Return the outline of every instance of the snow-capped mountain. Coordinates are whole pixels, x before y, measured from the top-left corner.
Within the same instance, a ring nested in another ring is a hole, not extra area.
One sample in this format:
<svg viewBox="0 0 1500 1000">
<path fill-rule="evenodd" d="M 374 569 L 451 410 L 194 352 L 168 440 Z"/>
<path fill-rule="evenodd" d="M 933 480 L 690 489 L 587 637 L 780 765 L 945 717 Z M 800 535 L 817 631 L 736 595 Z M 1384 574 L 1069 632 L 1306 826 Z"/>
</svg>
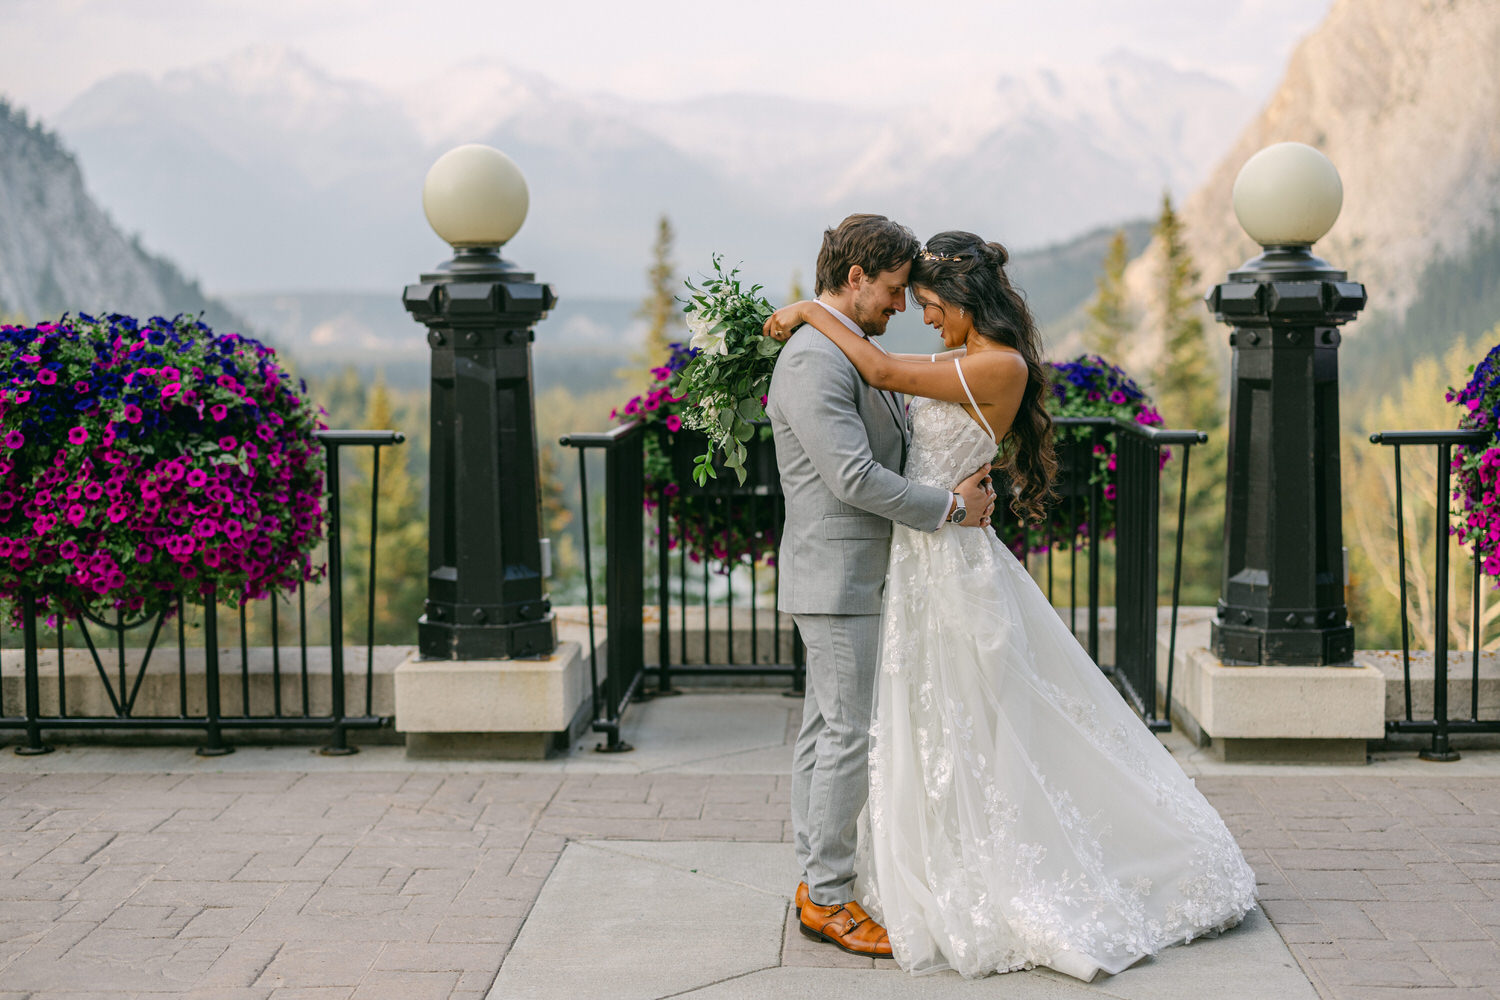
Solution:
<svg viewBox="0 0 1500 1000">
<path fill-rule="evenodd" d="M 795 269 L 808 276 L 822 229 L 850 211 L 883 211 L 923 233 L 959 225 L 1020 248 L 1056 242 L 1083 230 L 1150 213 L 1164 186 L 1187 191 L 1200 180 L 1253 110 L 1249 97 L 1222 81 L 1120 52 L 1095 66 L 995 77 L 992 85 L 961 88 L 935 105 L 832 101 L 820 104 L 747 94 L 677 103 L 645 103 L 585 92 L 493 62 L 467 64 L 400 93 L 333 77 L 291 50 L 262 47 L 156 79 L 133 74 L 105 79 L 74 101 L 57 119 L 57 128 L 76 150 L 97 194 L 125 223 L 226 291 L 302 288 L 395 288 L 446 254 L 419 211 L 421 180 L 434 157 L 456 142 L 486 141 L 510 153 L 527 174 L 532 196 L 530 218 L 508 252 L 568 293 L 637 295 L 656 217 L 667 212 L 679 232 L 678 261 L 695 270 L 716 250 L 746 261 L 750 276 L 780 288 Z"/>
</svg>

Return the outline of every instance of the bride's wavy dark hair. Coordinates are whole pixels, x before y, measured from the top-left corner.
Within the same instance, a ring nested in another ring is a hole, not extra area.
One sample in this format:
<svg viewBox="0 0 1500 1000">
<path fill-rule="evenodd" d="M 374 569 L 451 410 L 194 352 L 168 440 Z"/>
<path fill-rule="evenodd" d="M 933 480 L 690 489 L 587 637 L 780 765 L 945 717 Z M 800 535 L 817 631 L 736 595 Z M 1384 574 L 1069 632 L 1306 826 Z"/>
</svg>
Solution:
<svg viewBox="0 0 1500 1000">
<path fill-rule="evenodd" d="M 1011 283 L 1005 269 L 1009 256 L 1004 246 L 964 231 L 946 231 L 933 236 L 914 260 L 909 283 L 914 296 L 918 288 L 936 294 L 946 306 L 963 308 L 971 317 L 976 332 L 1019 352 L 1028 364 L 1028 381 L 1017 415 L 1001 445 L 997 465 L 1005 473 L 1012 490 L 1011 510 L 1026 524 L 1040 523 L 1051 500 L 1058 467 L 1052 418 L 1044 406 L 1051 383 L 1043 361 L 1039 332 L 1022 295 Z"/>
</svg>

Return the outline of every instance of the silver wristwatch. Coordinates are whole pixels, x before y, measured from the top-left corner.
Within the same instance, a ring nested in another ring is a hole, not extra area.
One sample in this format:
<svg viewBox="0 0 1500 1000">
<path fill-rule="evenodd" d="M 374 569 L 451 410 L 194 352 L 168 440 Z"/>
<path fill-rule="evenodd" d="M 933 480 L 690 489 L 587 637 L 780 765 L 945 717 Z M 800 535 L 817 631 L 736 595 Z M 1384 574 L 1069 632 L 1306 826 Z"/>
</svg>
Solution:
<svg viewBox="0 0 1500 1000">
<path fill-rule="evenodd" d="M 953 491 L 953 495 L 955 502 L 955 506 L 947 520 L 951 523 L 962 525 L 966 518 L 968 513 L 962 497 L 959 493 Z"/>
</svg>

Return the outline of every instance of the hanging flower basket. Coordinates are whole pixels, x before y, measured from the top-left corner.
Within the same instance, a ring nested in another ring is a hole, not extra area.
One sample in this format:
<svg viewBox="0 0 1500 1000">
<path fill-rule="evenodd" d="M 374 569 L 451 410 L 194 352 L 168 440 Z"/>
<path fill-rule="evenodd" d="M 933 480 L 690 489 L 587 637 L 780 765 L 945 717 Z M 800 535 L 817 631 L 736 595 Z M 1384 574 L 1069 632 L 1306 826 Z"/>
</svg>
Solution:
<svg viewBox="0 0 1500 1000">
<path fill-rule="evenodd" d="M 0 326 L 0 598 L 15 606 L 23 591 L 36 595 L 38 608 L 94 616 L 153 614 L 171 609 L 180 593 L 240 604 L 321 576 L 310 555 L 323 536 L 324 458 L 314 433 L 323 426 L 318 413 L 266 346 L 237 334 L 218 334 L 191 317 L 140 321 L 124 315 L 80 316 L 34 327 Z"/>
<path fill-rule="evenodd" d="M 1090 428 L 1057 428 L 1055 439 L 1060 468 L 1056 488 L 1060 500 L 1050 510 L 1045 530 L 1025 529 L 1007 521 L 1001 535 L 1018 555 L 1046 551 L 1050 543 L 1061 550 L 1087 545 L 1089 533 L 1089 506 L 1095 484 L 1102 484 L 1098 524 L 1103 538 L 1114 537 L 1116 488 L 1116 432 L 1105 432 L 1095 446 Z M 1160 426 L 1163 421 L 1149 397 L 1126 372 L 1095 355 L 1082 355 L 1070 361 L 1050 363 L 1051 392 L 1046 405 L 1053 417 L 1119 417 L 1148 426 Z M 1163 465 L 1170 457 L 1170 451 L 1162 449 Z"/>
<path fill-rule="evenodd" d="M 1451 499 L 1457 503 L 1451 514 L 1454 524 L 1450 529 L 1469 548 L 1480 545 L 1482 573 L 1500 579 L 1500 345 L 1496 345 L 1480 363 L 1470 369 L 1471 379 L 1462 390 L 1448 389 L 1445 398 L 1459 407 L 1459 429 L 1479 429 L 1491 432 L 1491 441 L 1479 446 L 1458 446 L 1454 448 L 1450 468 L 1454 478 Z"/>
</svg>

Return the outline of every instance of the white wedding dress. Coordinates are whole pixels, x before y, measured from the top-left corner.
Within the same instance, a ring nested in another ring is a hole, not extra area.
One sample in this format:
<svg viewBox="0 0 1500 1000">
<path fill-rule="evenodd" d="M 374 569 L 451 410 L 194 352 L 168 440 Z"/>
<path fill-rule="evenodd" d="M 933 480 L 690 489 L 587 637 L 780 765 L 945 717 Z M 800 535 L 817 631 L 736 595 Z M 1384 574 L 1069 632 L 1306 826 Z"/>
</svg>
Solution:
<svg viewBox="0 0 1500 1000">
<path fill-rule="evenodd" d="M 1019 561 L 990 531 L 947 526 L 931 534 L 897 524 L 892 539 L 870 755 L 870 797 L 861 834 L 858 887 L 870 912 L 885 922 L 899 966 L 915 974 L 953 969 L 967 978 L 1043 965 L 1087 981 L 1100 970 L 1113 974 L 1164 947 L 1228 928 L 1255 906 L 1255 877 L 1221 818 L 1083 650 Z M 995 453 L 994 439 L 957 404 L 918 397 L 911 404 L 913 435 L 906 475 L 914 481 L 950 489 Z"/>
</svg>

